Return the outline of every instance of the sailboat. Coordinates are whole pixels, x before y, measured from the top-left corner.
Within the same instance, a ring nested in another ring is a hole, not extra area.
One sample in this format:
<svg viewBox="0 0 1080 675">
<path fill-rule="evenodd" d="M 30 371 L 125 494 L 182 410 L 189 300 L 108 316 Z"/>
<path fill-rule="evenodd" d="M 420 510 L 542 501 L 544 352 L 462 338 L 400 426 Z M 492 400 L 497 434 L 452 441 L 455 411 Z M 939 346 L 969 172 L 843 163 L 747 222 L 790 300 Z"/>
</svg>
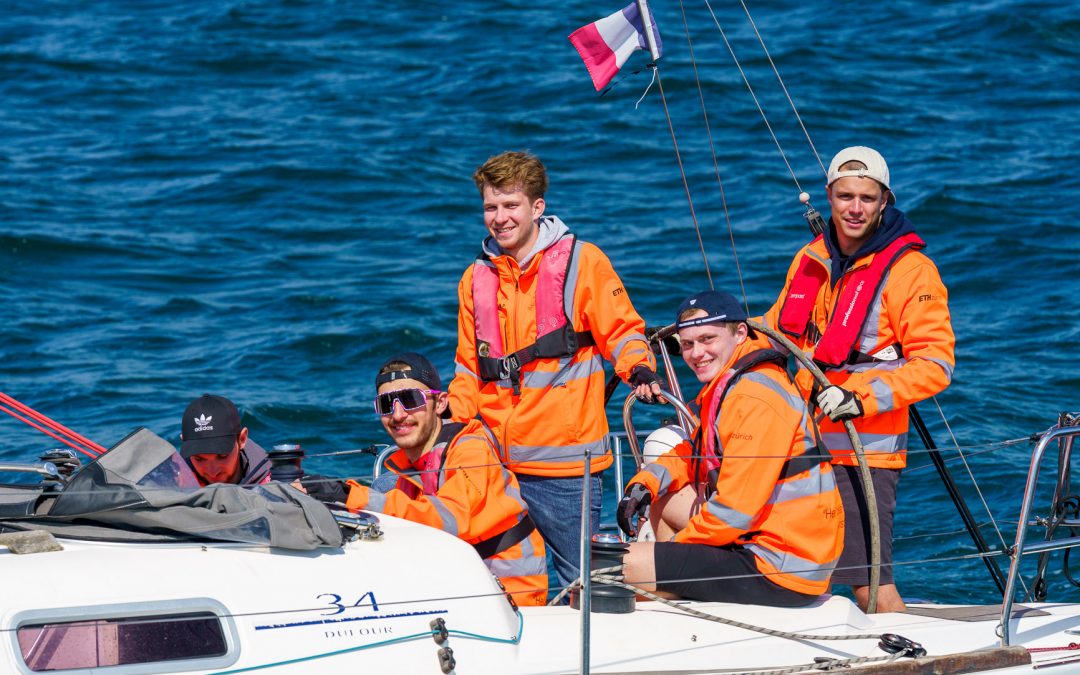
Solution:
<svg viewBox="0 0 1080 675">
<path fill-rule="evenodd" d="M 615 564 L 601 563 L 582 582 L 572 606 L 516 607 L 469 546 L 443 532 L 387 516 L 333 510 L 289 488 L 289 473 L 275 472 L 276 482 L 250 489 L 224 485 L 200 488 L 170 443 L 140 428 L 110 448 L 97 447 L 86 465 L 69 453 L 51 453 L 36 461 L 0 465 L 0 570 L 3 580 L 0 626 L 6 637 L 0 652 L 2 672 L 138 673 L 345 672 L 446 672 L 564 673 L 577 672 L 813 672 L 851 667 L 883 672 L 1029 672 L 1055 665 L 1059 672 L 1080 672 L 1076 632 L 1080 625 L 1080 603 L 1016 603 L 1022 561 L 1038 557 L 1040 575 L 1051 551 L 1077 546 L 1077 537 L 1054 538 L 1055 531 L 1077 524 L 1066 509 L 1072 440 L 1080 431 L 1076 415 L 1063 415 L 1035 444 L 1014 545 L 1010 551 L 980 551 L 980 557 L 1010 557 L 1001 606 L 911 604 L 906 614 L 864 614 L 847 598 L 826 595 L 807 608 L 785 609 L 688 601 L 636 603 L 636 592 L 621 584 Z M 1048 516 L 1042 517 L 1044 541 L 1028 543 L 1036 487 L 1045 456 L 1057 449 L 1057 496 Z M 612 435 L 610 445 L 634 447 L 638 435 L 631 427 L 626 435 Z M 615 538 L 596 541 L 596 549 L 615 556 L 622 542 Z M 37 419 L 54 433 L 85 445 L 58 425 Z"/>
</svg>

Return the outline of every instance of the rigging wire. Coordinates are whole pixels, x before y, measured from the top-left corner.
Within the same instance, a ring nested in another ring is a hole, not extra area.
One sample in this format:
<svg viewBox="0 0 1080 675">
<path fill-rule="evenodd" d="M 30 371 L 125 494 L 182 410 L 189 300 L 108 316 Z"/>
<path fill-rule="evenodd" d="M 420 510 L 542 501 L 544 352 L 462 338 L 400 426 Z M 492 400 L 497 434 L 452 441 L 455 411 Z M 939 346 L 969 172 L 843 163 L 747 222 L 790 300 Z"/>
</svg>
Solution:
<svg viewBox="0 0 1080 675">
<path fill-rule="evenodd" d="M 705 0 L 705 4 L 708 9 L 728 51 L 732 57 L 739 72 L 765 124 L 767 129 L 783 160 L 799 192 L 803 191 L 792 167 L 762 107 L 732 46 L 720 24 L 709 0 Z"/>
<path fill-rule="evenodd" d="M 662 82 L 656 62 L 649 65 L 654 71 L 673 145 L 681 177 L 688 201 L 692 219 L 697 236 L 710 289 L 715 289 L 698 221 L 694 207 L 691 194 L 673 126 Z"/>
<path fill-rule="evenodd" d="M 1009 546 L 997 525 L 995 518 L 974 476 L 970 466 L 963 452 L 939 403 L 935 395 L 932 399 L 943 421 L 960 459 L 988 515 L 1001 544 L 1003 550 L 1008 550 Z M 1023 578 L 1019 579 L 1023 585 Z"/>
<path fill-rule="evenodd" d="M 693 73 L 698 93 L 710 150 L 723 211 L 727 227 L 743 301 L 747 314 L 750 313 L 745 286 L 735 242 L 734 234 L 725 192 L 721 178 L 711 127 L 708 116 L 696 59 L 694 52 L 683 0 L 678 0 L 684 26 Z"/>
<path fill-rule="evenodd" d="M 978 452 L 967 454 L 972 456 L 994 452 L 1015 445 L 1032 441 L 1031 436 L 1017 439 L 967 446 L 959 446 L 965 449 L 983 449 Z M 304 484 L 340 482 L 353 477 L 347 476 L 336 477 L 332 476 L 307 476 L 302 479 Z M 456 470 L 479 469 L 506 465 L 500 462 L 489 462 L 480 464 L 456 465 L 452 468 Z M 175 487 L 147 485 L 138 485 L 140 492 L 150 493 L 156 491 L 175 491 L 184 489 Z M 785 454 L 765 454 L 763 455 L 742 455 L 737 458 L 741 460 L 772 459 L 789 456 Z M 360 454 L 363 449 L 309 455 L 305 457 L 322 457 L 349 454 Z M 100 487 L 90 491 L 63 489 L 63 494 L 98 494 Z M 930 468 L 933 464 L 923 464 L 910 469 L 905 469 L 905 474 Z M 908 455 L 929 454 L 931 450 L 910 448 Z M 681 455 L 680 458 L 697 459 L 705 457 L 704 455 L 689 454 Z M 415 475 L 439 471 L 439 469 L 417 469 Z M 579 458 L 578 453 L 562 456 L 568 459 Z M 959 457 L 945 460 L 948 464 L 960 461 Z M 280 483 L 280 481 L 270 481 L 274 483 Z M 630 455 L 624 455 L 625 459 Z"/>
<path fill-rule="evenodd" d="M 827 176 L 827 171 L 804 123 L 769 52 L 744 0 L 740 0 L 743 9 L 755 34 L 784 93 L 815 157 L 823 173 Z"/>
</svg>

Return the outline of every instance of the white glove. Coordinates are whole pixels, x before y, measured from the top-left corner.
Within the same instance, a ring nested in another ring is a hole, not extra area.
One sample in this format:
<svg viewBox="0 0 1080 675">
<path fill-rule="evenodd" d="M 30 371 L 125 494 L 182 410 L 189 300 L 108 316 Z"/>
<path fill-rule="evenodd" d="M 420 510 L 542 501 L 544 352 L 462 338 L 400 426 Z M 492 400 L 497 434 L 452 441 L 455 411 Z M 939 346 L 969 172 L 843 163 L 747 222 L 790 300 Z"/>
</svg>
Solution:
<svg viewBox="0 0 1080 675">
<path fill-rule="evenodd" d="M 821 410 L 834 422 L 851 419 L 862 416 L 864 412 L 860 399 L 851 392 L 833 384 L 819 393 L 816 400 Z"/>
</svg>

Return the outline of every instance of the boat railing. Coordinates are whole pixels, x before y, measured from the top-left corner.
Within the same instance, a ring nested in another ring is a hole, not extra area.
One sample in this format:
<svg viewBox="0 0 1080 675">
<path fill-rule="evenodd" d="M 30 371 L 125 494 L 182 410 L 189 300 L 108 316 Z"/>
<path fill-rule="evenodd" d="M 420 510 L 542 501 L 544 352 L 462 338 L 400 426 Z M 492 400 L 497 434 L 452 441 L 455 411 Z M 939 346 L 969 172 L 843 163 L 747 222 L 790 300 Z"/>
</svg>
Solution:
<svg viewBox="0 0 1080 675">
<path fill-rule="evenodd" d="M 1010 646 L 1010 621 L 1012 617 L 1012 609 L 1023 556 L 1034 553 L 1044 554 L 1056 550 L 1067 549 L 1080 546 L 1080 536 L 1051 539 L 1052 528 L 1048 528 L 1047 540 L 1026 544 L 1027 530 L 1031 524 L 1030 519 L 1042 461 L 1047 449 L 1055 442 L 1059 445 L 1059 488 L 1055 494 L 1055 500 L 1061 498 L 1061 475 L 1067 476 L 1073 442 L 1076 436 L 1080 436 L 1080 416 L 1064 414 L 1057 425 L 1044 433 L 1037 443 L 1033 451 L 1023 499 L 1021 506 L 1015 542 L 1010 552 L 1011 563 L 1007 578 L 1000 623 L 998 628 L 1002 646 Z M 1051 512 L 1057 512 L 1056 503 Z"/>
</svg>

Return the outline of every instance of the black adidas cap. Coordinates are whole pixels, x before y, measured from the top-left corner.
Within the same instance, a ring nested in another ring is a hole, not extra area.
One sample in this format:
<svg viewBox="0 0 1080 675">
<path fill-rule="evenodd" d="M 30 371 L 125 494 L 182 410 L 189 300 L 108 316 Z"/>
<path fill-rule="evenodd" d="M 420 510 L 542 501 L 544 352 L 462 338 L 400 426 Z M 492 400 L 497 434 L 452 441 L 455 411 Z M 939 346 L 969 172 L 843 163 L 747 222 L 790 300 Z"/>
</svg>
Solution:
<svg viewBox="0 0 1080 675">
<path fill-rule="evenodd" d="M 205 394 L 188 405 L 182 419 L 182 434 L 181 455 L 185 458 L 200 454 L 210 454 L 225 455 L 231 452 L 242 429 L 239 414 L 234 404 L 224 397 Z"/>
</svg>

